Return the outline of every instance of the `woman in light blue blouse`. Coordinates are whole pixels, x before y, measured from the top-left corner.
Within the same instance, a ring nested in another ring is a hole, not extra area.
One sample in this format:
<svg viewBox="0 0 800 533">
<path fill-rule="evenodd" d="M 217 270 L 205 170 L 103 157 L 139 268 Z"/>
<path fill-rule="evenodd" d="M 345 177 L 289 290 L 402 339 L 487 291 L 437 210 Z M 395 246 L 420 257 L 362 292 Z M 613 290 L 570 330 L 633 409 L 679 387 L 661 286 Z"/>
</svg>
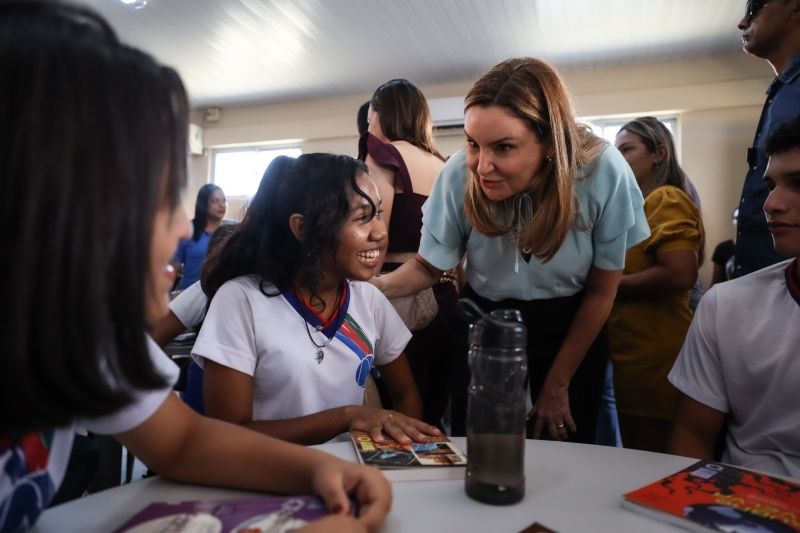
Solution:
<svg viewBox="0 0 800 533">
<path fill-rule="evenodd" d="M 443 271 L 454 267 L 466 255 L 466 286 L 463 293 L 485 309 L 516 308 L 521 310 L 529 332 L 528 361 L 531 384 L 533 437 L 591 443 L 593 439 L 608 350 L 604 328 L 622 273 L 626 251 L 650 234 L 642 209 L 643 200 L 630 169 L 620 154 L 587 128 L 577 124 L 566 87 L 557 73 L 543 62 L 529 58 L 507 60 L 495 66 L 472 86 L 465 100 L 466 149 L 453 155 L 442 171 L 424 208 L 422 238 L 418 255 L 390 274 L 374 280 L 389 298 L 412 294 L 435 283 Z M 454 362 L 452 390 L 453 434 L 462 434 L 468 379 L 466 367 L 466 331 L 459 335 L 465 359 Z"/>
</svg>

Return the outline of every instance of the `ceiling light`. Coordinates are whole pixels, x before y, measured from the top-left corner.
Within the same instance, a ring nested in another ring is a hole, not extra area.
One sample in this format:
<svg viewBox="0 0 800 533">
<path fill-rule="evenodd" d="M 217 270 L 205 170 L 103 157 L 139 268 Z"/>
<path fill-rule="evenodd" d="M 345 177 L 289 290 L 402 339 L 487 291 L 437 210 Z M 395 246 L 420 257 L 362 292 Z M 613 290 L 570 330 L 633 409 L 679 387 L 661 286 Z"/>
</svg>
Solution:
<svg viewBox="0 0 800 533">
<path fill-rule="evenodd" d="M 120 0 L 123 4 L 127 5 L 136 9 L 140 9 L 146 6 L 147 4 L 147 0 Z"/>
</svg>

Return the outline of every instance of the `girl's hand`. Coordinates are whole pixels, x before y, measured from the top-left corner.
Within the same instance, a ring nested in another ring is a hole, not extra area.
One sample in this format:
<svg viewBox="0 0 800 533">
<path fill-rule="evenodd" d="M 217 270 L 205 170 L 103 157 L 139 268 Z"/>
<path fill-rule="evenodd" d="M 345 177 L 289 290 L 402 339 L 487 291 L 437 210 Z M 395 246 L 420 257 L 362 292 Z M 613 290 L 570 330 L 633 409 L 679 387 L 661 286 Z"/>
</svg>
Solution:
<svg viewBox="0 0 800 533">
<path fill-rule="evenodd" d="M 424 441 L 427 436 L 441 436 L 441 431 L 437 428 L 398 412 L 363 406 L 354 407 L 353 415 L 350 419 L 349 429 L 367 431 L 375 442 L 384 442 L 386 434 L 396 441 L 406 444 L 415 441 Z"/>
<path fill-rule="evenodd" d="M 527 417 L 536 417 L 534 428 L 533 439 L 539 439 L 543 433 L 543 429 L 547 428 L 551 439 L 560 441 L 568 438 L 569 434 L 577 432 L 577 427 L 572 418 L 569 403 L 568 386 L 549 386 L 546 380 L 544 385 L 538 396 L 537 400 Z"/>
<path fill-rule="evenodd" d="M 358 505 L 358 513 L 357 520 L 367 531 L 374 532 L 381 526 L 391 508 L 392 494 L 391 484 L 378 469 L 336 459 L 324 462 L 312 472 L 312 488 L 323 500 L 331 512 L 339 516 L 326 518 L 320 521 L 320 525 L 313 523 L 308 526 L 314 528 L 307 531 L 339 531 L 334 527 L 341 527 L 341 531 L 351 531 L 344 526 L 353 523 L 353 519 L 348 517 L 350 510 L 349 496 L 354 498 Z M 326 530 L 325 525 L 330 525 Z"/>
</svg>

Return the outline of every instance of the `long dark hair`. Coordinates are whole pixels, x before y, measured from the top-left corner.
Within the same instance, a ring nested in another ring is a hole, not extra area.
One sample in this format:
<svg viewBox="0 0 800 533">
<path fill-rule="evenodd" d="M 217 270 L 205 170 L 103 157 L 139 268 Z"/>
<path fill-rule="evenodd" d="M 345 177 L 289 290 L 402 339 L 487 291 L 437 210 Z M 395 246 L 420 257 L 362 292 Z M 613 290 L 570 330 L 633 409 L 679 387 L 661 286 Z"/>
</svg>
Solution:
<svg viewBox="0 0 800 533">
<path fill-rule="evenodd" d="M 0 324 L 4 345 L 0 359 L 0 432 L 13 434 L 32 429 L 63 426 L 76 418 L 109 415 L 132 401 L 132 390 L 165 386 L 164 379 L 153 367 L 146 345 L 146 296 L 150 288 L 150 250 L 155 212 L 162 206 L 177 208 L 186 178 L 188 106 L 185 91 L 176 72 L 155 62 L 150 56 L 119 43 L 107 23 L 93 12 L 65 3 L 20 1 L 0 3 L 0 62 L 4 69 L 0 85 L 0 174 L 3 178 L 2 214 L 9 250 L 2 264 L 0 299 L 11 312 Z"/>
<path fill-rule="evenodd" d="M 216 260 L 216 266 L 204 271 L 202 283 L 204 293 L 211 299 L 224 282 L 243 275 L 258 274 L 262 280 L 262 292 L 271 296 L 279 293 L 266 290 L 264 283 L 271 283 L 280 291 L 289 288 L 297 275 L 300 284 L 311 291 L 312 301 L 319 302 L 316 292 L 323 275 L 323 262 L 326 255 L 334 256 L 339 244 L 339 232 L 349 216 L 352 194 L 367 199 L 371 207 L 371 216 L 375 216 L 377 208 L 367 194 L 358 187 L 356 178 L 368 170 L 363 162 L 349 156 L 315 153 L 302 155 L 295 159 L 285 156 L 278 157 L 269 165 L 237 231 L 229 237 Z M 303 241 L 298 240 L 290 230 L 289 219 L 292 214 L 303 214 Z"/>
<path fill-rule="evenodd" d="M 378 114 L 383 134 L 391 141 L 403 140 L 443 160 L 444 158 L 437 149 L 432 135 L 432 120 L 428 104 L 422 92 L 407 79 L 393 79 L 383 84 L 376 89 L 370 101 L 371 108 Z"/>
<path fill-rule="evenodd" d="M 213 193 L 222 189 L 213 183 L 209 183 L 202 186 L 198 192 L 196 201 L 194 218 L 192 222 L 193 229 L 192 240 L 197 242 L 204 233 L 208 220 L 208 204 Z"/>
</svg>

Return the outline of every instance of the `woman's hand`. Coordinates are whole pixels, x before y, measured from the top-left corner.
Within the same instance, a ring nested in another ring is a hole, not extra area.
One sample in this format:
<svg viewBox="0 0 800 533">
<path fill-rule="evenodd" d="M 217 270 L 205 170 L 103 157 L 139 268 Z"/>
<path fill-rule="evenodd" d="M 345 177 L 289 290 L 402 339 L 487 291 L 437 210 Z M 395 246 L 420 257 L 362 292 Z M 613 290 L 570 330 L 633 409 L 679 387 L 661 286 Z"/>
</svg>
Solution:
<svg viewBox="0 0 800 533">
<path fill-rule="evenodd" d="M 350 512 L 350 497 L 354 498 L 358 505 L 357 521 L 368 531 L 374 532 L 382 525 L 391 508 L 392 494 L 391 484 L 378 469 L 339 460 L 322 462 L 312 473 L 312 488 L 323 500 L 330 511 L 337 516 L 324 519 L 317 523 L 310 524 L 308 531 L 352 531 L 345 526 L 354 524 L 353 520 L 347 516 Z"/>
<path fill-rule="evenodd" d="M 566 440 L 570 433 L 577 432 L 577 427 L 572 418 L 569 403 L 568 386 L 557 386 L 549 385 L 546 380 L 544 385 L 538 396 L 536 401 L 528 416 L 535 417 L 533 437 L 538 440 L 541 436 L 545 427 L 548 431 L 550 436 L 553 440 Z"/>
<path fill-rule="evenodd" d="M 383 277 L 384 276 L 376 275 L 366 281 L 368 281 L 371 284 L 377 288 L 382 292 L 384 292 L 384 289 L 385 281 Z"/>
<path fill-rule="evenodd" d="M 409 443 L 413 441 L 422 441 L 428 436 L 441 436 L 441 431 L 437 428 L 421 421 L 404 415 L 399 412 L 364 406 L 354 406 L 350 418 L 349 429 L 366 431 L 375 442 L 385 442 L 384 434 L 401 443 Z"/>
</svg>

